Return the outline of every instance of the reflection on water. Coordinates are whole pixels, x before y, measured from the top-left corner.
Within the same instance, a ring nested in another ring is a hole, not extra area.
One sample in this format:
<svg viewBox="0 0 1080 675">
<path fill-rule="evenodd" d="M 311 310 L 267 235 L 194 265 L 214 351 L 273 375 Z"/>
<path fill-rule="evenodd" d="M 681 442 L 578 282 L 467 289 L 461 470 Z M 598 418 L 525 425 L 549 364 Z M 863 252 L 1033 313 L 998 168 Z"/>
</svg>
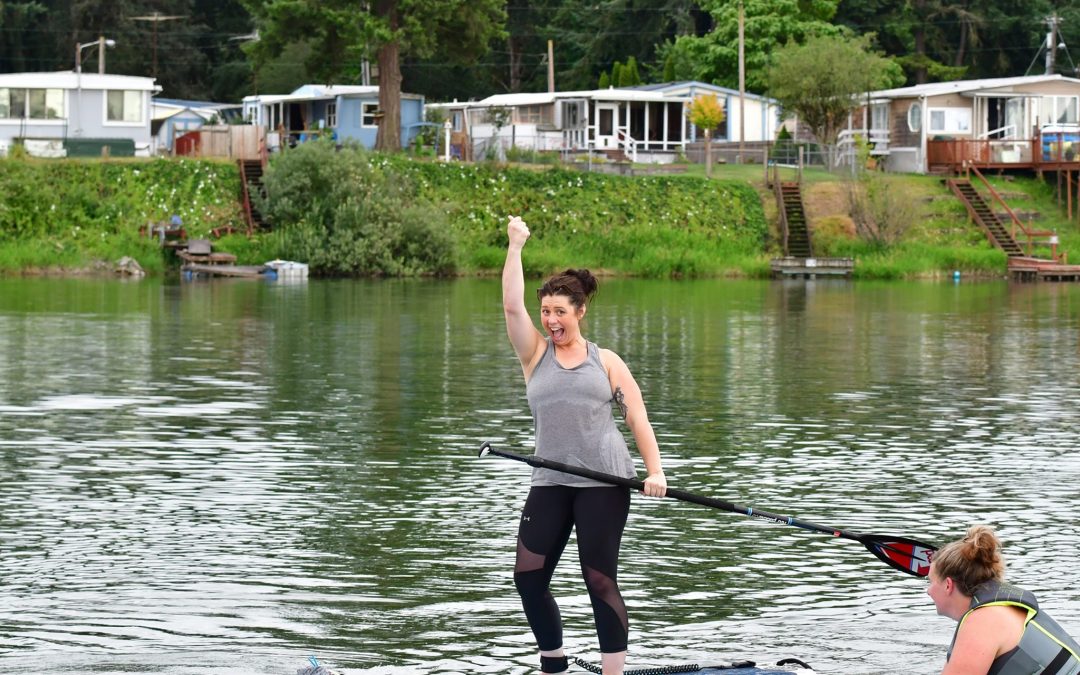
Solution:
<svg viewBox="0 0 1080 675">
<path fill-rule="evenodd" d="M 505 341 L 496 280 L 317 282 L 292 287 L 252 282 L 173 284 L 74 280 L 0 280 L 0 668 L 33 665 L 33 672 L 294 673 L 311 653 L 349 673 L 532 673 L 535 656 L 511 581 L 512 543 L 529 469 L 512 461 L 474 458 L 481 439 L 528 451 L 531 427 L 517 363 Z M 1072 587 L 1080 513 L 1074 494 L 1080 467 L 1073 453 L 1080 420 L 1080 291 L 1069 285 L 611 281 L 605 282 L 586 326 L 589 337 L 623 355 L 645 391 L 672 485 L 832 526 L 945 542 L 974 522 L 992 522 L 1006 541 L 1012 581 L 1031 587 L 1064 625 L 1080 635 L 1080 591 Z M 824 673 L 933 672 L 939 667 L 954 624 L 935 615 L 922 581 L 891 571 L 858 544 L 678 502 L 635 498 L 624 546 L 621 582 L 632 615 L 631 665 L 799 655 Z M 555 580 L 571 651 L 597 659 L 588 602 L 570 553 Z"/>
</svg>

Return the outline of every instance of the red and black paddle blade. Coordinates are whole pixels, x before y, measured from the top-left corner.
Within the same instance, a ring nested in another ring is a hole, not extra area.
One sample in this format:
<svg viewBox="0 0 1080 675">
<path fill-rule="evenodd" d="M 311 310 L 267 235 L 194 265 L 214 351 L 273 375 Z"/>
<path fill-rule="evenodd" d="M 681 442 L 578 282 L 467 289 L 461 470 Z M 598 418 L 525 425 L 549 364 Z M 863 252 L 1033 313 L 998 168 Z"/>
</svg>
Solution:
<svg viewBox="0 0 1080 675">
<path fill-rule="evenodd" d="M 937 547 L 910 538 L 878 535 L 861 535 L 859 541 L 879 559 L 895 569 L 917 577 L 925 577 L 929 574 L 930 562 Z"/>
</svg>

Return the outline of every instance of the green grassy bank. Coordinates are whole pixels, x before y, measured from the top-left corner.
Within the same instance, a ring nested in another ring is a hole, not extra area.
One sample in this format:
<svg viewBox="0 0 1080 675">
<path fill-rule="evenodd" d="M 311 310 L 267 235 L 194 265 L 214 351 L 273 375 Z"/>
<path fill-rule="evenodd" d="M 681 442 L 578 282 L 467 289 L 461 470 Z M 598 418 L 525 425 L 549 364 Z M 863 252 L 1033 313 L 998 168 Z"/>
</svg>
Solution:
<svg viewBox="0 0 1080 675">
<path fill-rule="evenodd" d="M 776 208 L 759 166 L 716 166 L 711 180 L 695 165 L 683 176 L 623 177 L 545 167 L 513 167 L 418 161 L 313 143 L 274 158 L 265 178 L 271 198 L 261 204 L 275 228 L 250 238 L 235 233 L 214 243 L 216 248 L 237 254 L 240 263 L 256 264 L 276 257 L 309 262 L 313 273 L 332 276 L 494 273 L 502 266 L 507 214 L 522 214 L 534 234 L 523 259 L 528 272 L 539 275 L 570 264 L 612 273 L 652 277 L 737 275 L 765 276 L 770 258 L 777 255 Z M 78 271 L 130 255 L 151 273 L 166 273 L 166 261 L 155 240 L 139 234 L 142 227 L 180 215 L 190 236 L 206 236 L 215 226 L 241 226 L 238 171 L 232 163 L 203 160 L 40 160 L 0 159 L 0 273 L 46 270 Z M 855 257 L 858 278 L 914 278 L 962 272 L 988 276 L 1005 274 L 1005 255 L 994 249 L 936 177 L 887 175 L 876 179 L 877 209 L 901 223 L 881 237 L 869 236 L 847 215 L 850 183 L 819 170 L 804 173 L 804 192 L 816 256 Z M 1080 236 L 1056 203 L 1052 188 L 1036 179 L 991 179 L 1013 207 L 1040 229 L 1057 230 L 1063 247 L 1080 260 Z"/>
<path fill-rule="evenodd" d="M 35 271 L 85 270 L 102 261 L 115 261 L 125 256 L 133 257 L 149 272 L 162 272 L 165 263 L 157 241 L 139 233 L 149 223 L 165 221 L 178 214 L 188 231 L 205 235 L 212 227 L 242 222 L 236 197 L 239 191 L 239 173 L 234 163 L 182 160 L 39 160 L 15 158 L 0 160 L 0 271 L 12 273 Z"/>
</svg>

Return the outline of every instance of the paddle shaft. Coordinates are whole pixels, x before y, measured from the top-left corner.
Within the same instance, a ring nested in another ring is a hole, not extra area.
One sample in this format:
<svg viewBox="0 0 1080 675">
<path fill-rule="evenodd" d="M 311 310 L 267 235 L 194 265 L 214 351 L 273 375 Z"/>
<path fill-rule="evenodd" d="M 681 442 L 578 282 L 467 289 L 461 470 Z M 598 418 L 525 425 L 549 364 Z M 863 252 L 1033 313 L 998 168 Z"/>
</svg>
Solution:
<svg viewBox="0 0 1080 675">
<path fill-rule="evenodd" d="M 802 529 L 823 533 L 864 543 L 864 536 L 836 528 L 824 526 L 790 517 L 739 505 L 724 500 L 703 496 L 670 487 L 666 491 L 666 496 L 687 502 L 740 514 L 769 521 L 798 527 Z M 486 442 L 481 447 L 480 455 L 490 454 L 523 462 L 533 467 L 549 469 L 640 491 L 645 487 L 642 480 L 625 478 L 530 455 L 524 455 L 496 449 Z"/>
</svg>

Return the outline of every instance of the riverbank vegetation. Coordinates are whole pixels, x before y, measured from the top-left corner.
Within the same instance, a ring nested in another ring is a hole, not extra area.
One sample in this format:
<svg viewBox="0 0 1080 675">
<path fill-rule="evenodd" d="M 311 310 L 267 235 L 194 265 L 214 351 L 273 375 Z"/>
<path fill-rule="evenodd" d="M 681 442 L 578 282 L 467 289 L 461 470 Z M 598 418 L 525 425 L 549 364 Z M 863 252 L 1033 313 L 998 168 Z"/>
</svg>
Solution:
<svg viewBox="0 0 1080 675">
<path fill-rule="evenodd" d="M 696 164 L 680 175 L 627 177 L 581 172 L 554 167 L 426 162 L 317 143 L 307 144 L 275 158 L 266 173 L 267 198 L 260 205 L 274 227 L 251 237 L 237 232 L 215 242 L 215 248 L 235 253 L 243 265 L 279 258 L 306 261 L 314 273 L 328 276 L 496 274 L 503 261 L 506 215 L 525 216 L 539 245 L 528 247 L 524 263 L 529 274 L 543 274 L 562 266 L 579 265 L 610 273 L 651 277 L 712 276 L 766 276 L 770 258 L 780 255 L 774 198 L 766 188 L 762 165 L 719 165 L 711 181 Z M 190 237 L 206 237 L 214 227 L 231 226 L 243 232 L 238 171 L 231 163 L 194 160 L 56 160 L 6 159 L 0 167 L 0 272 L 88 270 L 129 255 L 151 273 L 164 273 L 170 261 L 145 228 L 179 215 Z M 1005 255 L 993 248 L 937 177 L 867 173 L 854 179 L 808 169 L 802 176 L 815 256 L 855 258 L 857 278 L 917 278 L 953 273 L 1000 276 L 1005 272 Z M 990 179 L 1018 213 L 1039 229 L 1057 230 L 1062 248 L 1080 260 L 1080 236 L 1055 203 L 1052 187 L 1035 179 L 999 177 Z"/>
<path fill-rule="evenodd" d="M 150 237 L 147 226 L 179 216 L 187 231 L 205 236 L 214 227 L 240 224 L 242 215 L 236 198 L 240 187 L 237 166 L 226 162 L 183 160 L 39 160 L 25 158 L 0 160 L 0 272 L 66 272 L 92 270 L 126 256 L 133 258 L 148 272 L 162 272 L 165 263 L 158 241 Z"/>
</svg>

